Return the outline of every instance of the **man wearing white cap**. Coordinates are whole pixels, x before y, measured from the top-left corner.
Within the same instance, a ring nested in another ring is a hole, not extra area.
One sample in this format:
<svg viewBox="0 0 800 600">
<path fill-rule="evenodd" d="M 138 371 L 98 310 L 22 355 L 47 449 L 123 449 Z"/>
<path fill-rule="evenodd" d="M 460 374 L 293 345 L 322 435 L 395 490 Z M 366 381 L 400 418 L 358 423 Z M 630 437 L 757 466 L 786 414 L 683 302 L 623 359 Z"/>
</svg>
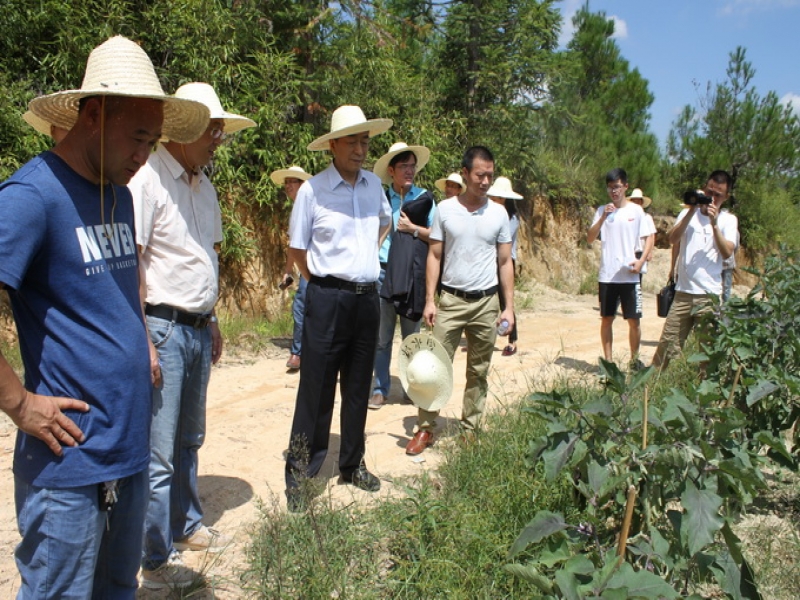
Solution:
<svg viewBox="0 0 800 600">
<path fill-rule="evenodd" d="M 187 144 L 171 139 L 159 147 L 129 185 L 133 196 L 136 220 L 136 241 L 142 261 L 146 293 L 145 314 L 151 341 L 157 351 L 157 359 L 150 367 L 160 371 L 164 385 L 153 389 L 150 474 L 150 497 L 145 526 L 142 578 L 144 587 L 157 588 L 191 583 L 191 576 L 178 561 L 175 550 L 218 551 L 227 544 L 225 538 L 202 523 L 203 513 L 197 486 L 198 452 L 205 439 L 206 396 L 211 366 L 221 357 L 222 341 L 214 309 L 218 296 L 218 252 L 222 239 L 221 216 L 215 189 L 202 169 L 209 164 L 226 135 L 256 125 L 252 120 L 224 111 L 213 88 L 205 83 L 189 83 L 180 87 L 174 96 L 199 102 L 209 109 L 211 118 L 204 132 L 197 140 Z"/>
<path fill-rule="evenodd" d="M 307 280 L 300 274 L 297 290 L 293 299 L 292 307 L 293 315 L 293 338 L 289 358 L 285 366 L 291 371 L 298 371 L 301 363 L 301 339 Z M 283 187 L 287 197 L 294 202 L 302 182 L 309 179 L 311 175 L 298 166 L 291 166 L 286 169 L 279 169 L 272 172 L 269 177 L 275 184 Z M 284 273 L 279 287 L 284 290 L 292 284 L 294 277 L 294 262 L 287 251 L 287 258 L 284 269 Z"/>
<path fill-rule="evenodd" d="M 375 410 L 382 407 L 390 393 L 390 368 L 392 353 L 392 344 L 399 315 L 402 339 L 419 331 L 421 314 L 424 307 L 425 281 L 425 260 L 427 253 L 427 243 L 435 207 L 433 196 L 427 190 L 413 185 L 416 174 L 424 168 L 430 158 L 430 151 L 425 146 L 409 146 L 405 143 L 399 142 L 392 145 L 387 153 L 380 157 L 372 170 L 388 187 L 387 194 L 392 210 L 392 234 L 385 239 L 380 249 L 379 258 L 381 268 L 378 283 L 381 294 L 380 307 L 380 324 L 374 369 L 374 384 L 368 408 Z M 409 245 L 410 253 L 401 253 L 402 244 L 396 244 L 394 253 L 390 253 L 393 237 L 409 236 L 401 241 L 419 240 L 418 244 Z M 414 311 L 413 300 L 419 296 L 418 309 Z M 415 261 L 415 246 L 419 246 L 419 258 Z M 387 281 L 387 268 L 392 270 Z"/>
<path fill-rule="evenodd" d="M 309 500 L 308 493 L 300 487 L 303 480 L 318 473 L 327 454 L 337 378 L 341 389 L 341 436 L 338 469 L 344 481 L 366 491 L 378 491 L 380 480 L 369 472 L 364 464 L 365 442 L 364 437 L 368 396 L 380 317 L 377 285 L 380 269 L 378 254 L 380 244 L 390 228 L 391 212 L 379 178 L 361 167 L 368 153 L 370 138 L 389 129 L 393 122 L 388 119 L 367 120 L 359 106 L 341 106 L 333 112 L 330 132 L 316 139 L 308 146 L 309 150 L 330 150 L 333 159 L 329 167 L 302 184 L 293 208 L 290 224 L 290 255 L 308 282 L 302 338 L 303 358 L 286 463 L 287 504 L 290 511 L 302 511 Z"/>
<path fill-rule="evenodd" d="M 17 598 L 135 598 L 146 500 L 151 377 L 147 337 L 141 307 L 133 209 L 127 182 L 146 161 L 162 133 L 189 143 L 200 135 L 208 122 L 208 109 L 197 103 L 165 96 L 148 55 L 133 41 L 117 36 L 96 47 L 89 56 L 82 87 L 33 99 L 28 108 L 41 120 L 70 132 L 53 148 L 30 161 L 0 187 L 0 286 L 8 290 L 17 326 L 25 375 L 24 388 L 5 359 L 0 356 L 0 406 L 19 427 L 14 458 L 15 497 L 21 541 L 14 553 L 22 581 Z"/>
<path fill-rule="evenodd" d="M 488 391 L 488 375 L 497 334 L 497 325 L 504 319 L 510 328 L 514 326 L 514 296 L 509 223 L 506 211 L 486 197 L 494 175 L 494 159 L 490 150 L 482 146 L 473 146 L 464 153 L 462 172 L 467 186 L 466 193 L 443 201 L 438 205 L 431 231 L 427 264 L 426 304 L 423 317 L 452 360 L 463 333 L 467 340 L 466 384 L 463 399 L 461 425 L 466 436 L 472 436 L 480 424 Z M 434 442 L 433 428 L 439 412 L 419 406 L 417 423 L 418 429 L 406 447 L 406 455 L 418 455 Z M 505 299 L 505 307 L 501 312 L 498 296 L 500 286 Z M 441 291 L 438 305 L 434 302 L 437 289 Z"/>
</svg>

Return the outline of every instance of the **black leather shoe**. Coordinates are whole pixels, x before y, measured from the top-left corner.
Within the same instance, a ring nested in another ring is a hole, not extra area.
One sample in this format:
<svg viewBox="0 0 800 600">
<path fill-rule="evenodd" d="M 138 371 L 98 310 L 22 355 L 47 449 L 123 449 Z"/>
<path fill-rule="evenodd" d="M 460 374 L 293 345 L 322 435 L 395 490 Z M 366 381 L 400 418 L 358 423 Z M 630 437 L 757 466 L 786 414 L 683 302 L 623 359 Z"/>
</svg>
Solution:
<svg viewBox="0 0 800 600">
<path fill-rule="evenodd" d="M 379 479 L 368 471 L 366 467 L 362 463 L 356 470 L 349 474 L 342 473 L 342 478 L 345 482 L 365 491 L 372 492 L 378 491 L 381 486 Z"/>
</svg>

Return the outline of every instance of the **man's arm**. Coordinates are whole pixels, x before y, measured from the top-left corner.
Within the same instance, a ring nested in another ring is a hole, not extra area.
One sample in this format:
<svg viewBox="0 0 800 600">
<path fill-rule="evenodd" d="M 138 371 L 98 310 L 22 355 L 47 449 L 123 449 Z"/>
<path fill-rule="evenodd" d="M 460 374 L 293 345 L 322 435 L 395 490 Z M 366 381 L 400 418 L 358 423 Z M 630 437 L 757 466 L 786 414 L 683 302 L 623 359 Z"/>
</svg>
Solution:
<svg viewBox="0 0 800 600">
<path fill-rule="evenodd" d="M 287 252 L 289 257 L 307 282 L 311 280 L 311 275 L 308 269 L 306 257 L 307 257 L 307 251 L 293 248 L 290 247 Z"/>
<path fill-rule="evenodd" d="M 145 332 L 148 344 L 151 375 L 151 382 L 155 388 L 161 387 L 162 381 L 162 377 L 158 352 L 153 343 L 147 327 L 146 315 L 144 311 L 147 297 L 146 270 L 144 267 L 143 254 L 143 250 L 142 246 L 137 244 L 139 269 L 138 268 L 139 280 L 139 288 L 140 304 L 142 308 L 142 319 L 145 326 Z"/>
<path fill-rule="evenodd" d="M 83 412 L 89 411 L 89 404 L 72 398 L 41 396 L 26 390 L 6 359 L 0 351 L 0 407 L 12 420 L 19 429 L 42 440 L 56 456 L 63 455 L 63 445 L 74 447 L 85 440 L 84 434 L 72 420 L 63 414 L 62 410 L 77 410 Z"/>
<path fill-rule="evenodd" d="M 602 226 L 608 217 L 615 209 L 613 202 L 605 205 L 603 212 L 597 221 L 591 225 L 587 233 L 587 243 L 592 244 L 599 236 Z"/>
<path fill-rule="evenodd" d="M 675 224 L 668 234 L 669 243 L 674 246 L 679 245 L 697 208 L 696 206 L 690 206 L 684 217 Z"/>
<path fill-rule="evenodd" d="M 719 209 L 712 203 L 708 208 L 708 214 L 711 224 L 714 241 L 723 259 L 727 259 L 735 252 L 735 243 L 725 238 L 723 233 L 717 222 L 718 214 Z"/>
<path fill-rule="evenodd" d="M 426 301 L 423 313 L 423 319 L 428 326 L 432 328 L 434 326 L 437 309 L 435 302 L 435 296 L 438 285 L 441 267 L 443 243 L 437 240 L 430 240 L 429 245 L 426 264 Z"/>
<path fill-rule="evenodd" d="M 498 323 L 503 320 L 507 320 L 509 324 L 509 332 L 513 329 L 515 321 L 514 316 L 514 271 L 513 262 L 511 256 L 511 243 L 499 243 L 497 246 L 497 254 L 499 278 L 499 282 L 502 290 L 505 307 L 498 319 Z"/>
</svg>

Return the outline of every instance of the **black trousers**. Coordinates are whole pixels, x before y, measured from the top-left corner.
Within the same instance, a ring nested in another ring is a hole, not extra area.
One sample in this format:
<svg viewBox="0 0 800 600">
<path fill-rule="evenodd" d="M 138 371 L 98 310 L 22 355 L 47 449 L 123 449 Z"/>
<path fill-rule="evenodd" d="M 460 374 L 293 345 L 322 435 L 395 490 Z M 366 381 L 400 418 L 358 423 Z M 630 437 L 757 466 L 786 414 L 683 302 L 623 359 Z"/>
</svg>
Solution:
<svg viewBox="0 0 800 600">
<path fill-rule="evenodd" d="M 300 378 L 286 464 L 286 488 L 298 487 L 298 477 L 314 477 L 320 470 L 327 454 L 334 405 L 337 377 L 340 381 L 341 403 L 340 419 L 341 441 L 339 455 L 339 471 L 347 476 L 359 467 L 365 452 L 365 427 L 380 317 L 378 292 L 358 294 L 351 291 L 323 287 L 310 280 L 307 287 L 302 339 L 303 354 L 300 371 Z"/>
</svg>

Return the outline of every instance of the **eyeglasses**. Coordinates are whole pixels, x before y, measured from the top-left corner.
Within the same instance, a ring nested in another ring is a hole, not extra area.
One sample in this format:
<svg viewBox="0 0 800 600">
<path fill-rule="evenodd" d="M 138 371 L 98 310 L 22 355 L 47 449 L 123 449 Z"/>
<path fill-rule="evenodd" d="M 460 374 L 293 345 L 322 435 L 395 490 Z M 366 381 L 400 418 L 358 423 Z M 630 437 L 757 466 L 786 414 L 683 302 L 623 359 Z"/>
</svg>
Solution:
<svg viewBox="0 0 800 600">
<path fill-rule="evenodd" d="M 615 193 L 625 189 L 626 185 L 617 184 L 615 185 L 607 186 L 607 191 L 610 193 Z"/>
<path fill-rule="evenodd" d="M 395 169 L 406 171 L 416 171 L 417 167 L 417 163 L 398 163 L 393 166 L 394 170 Z"/>
<path fill-rule="evenodd" d="M 217 141 L 224 141 L 227 136 L 222 127 L 214 127 L 209 133 L 212 140 Z"/>
</svg>

